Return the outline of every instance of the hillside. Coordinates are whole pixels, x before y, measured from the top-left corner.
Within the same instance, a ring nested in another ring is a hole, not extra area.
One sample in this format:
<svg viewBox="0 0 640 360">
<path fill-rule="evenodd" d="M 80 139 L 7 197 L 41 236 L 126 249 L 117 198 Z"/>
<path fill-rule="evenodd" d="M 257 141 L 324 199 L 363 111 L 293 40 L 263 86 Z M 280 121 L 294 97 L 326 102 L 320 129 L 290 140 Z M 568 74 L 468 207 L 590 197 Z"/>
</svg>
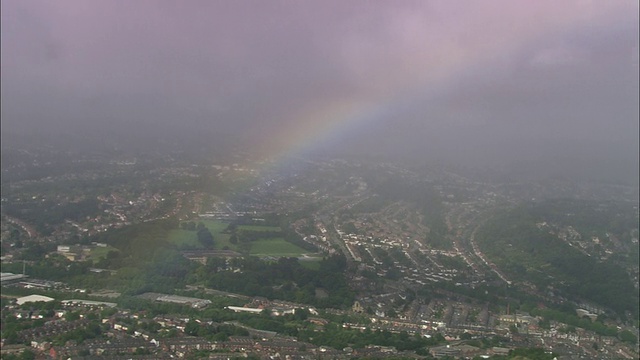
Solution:
<svg viewBox="0 0 640 360">
<path fill-rule="evenodd" d="M 577 298 L 596 303 L 621 315 L 628 311 L 636 318 L 638 314 L 638 294 L 632 278 L 637 276 L 637 213 L 630 208 L 625 212 L 611 204 L 588 204 L 584 202 L 557 201 L 545 203 L 528 204 L 496 215 L 479 229 L 477 236 L 478 243 L 489 259 L 518 283 L 528 282 L 541 289 L 557 292 L 570 298 Z M 594 221 L 594 209 L 598 209 L 598 222 Z"/>
</svg>

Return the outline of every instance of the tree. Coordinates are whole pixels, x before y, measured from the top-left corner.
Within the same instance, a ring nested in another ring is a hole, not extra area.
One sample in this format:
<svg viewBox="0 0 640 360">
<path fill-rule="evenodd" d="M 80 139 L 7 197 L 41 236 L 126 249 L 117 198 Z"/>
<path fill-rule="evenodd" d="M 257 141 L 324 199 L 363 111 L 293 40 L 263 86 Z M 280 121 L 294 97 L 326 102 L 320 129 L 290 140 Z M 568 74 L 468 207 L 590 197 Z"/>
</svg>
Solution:
<svg viewBox="0 0 640 360">
<path fill-rule="evenodd" d="M 237 224 L 233 223 L 230 223 L 227 227 L 224 232 L 229 233 L 235 233 L 237 229 Z"/>
<path fill-rule="evenodd" d="M 137 347 L 133 354 L 136 355 L 149 355 L 151 353 L 150 350 L 143 347 Z"/>
<path fill-rule="evenodd" d="M 238 239 L 236 233 L 234 233 L 230 236 L 229 241 L 232 244 L 236 244 L 238 243 Z"/>
<path fill-rule="evenodd" d="M 23 360 L 32 360 L 36 358 L 35 353 L 27 349 L 21 354 L 20 359 Z"/>
<path fill-rule="evenodd" d="M 65 316 L 65 320 L 68 321 L 72 321 L 80 319 L 80 315 L 79 312 L 68 312 Z"/>
<path fill-rule="evenodd" d="M 204 227 L 205 228 L 200 228 L 197 232 L 198 241 L 206 248 L 210 248 L 213 247 L 214 241 L 213 235 L 211 233 L 208 228 Z"/>
<path fill-rule="evenodd" d="M 198 323 L 192 319 L 191 318 L 187 324 L 186 324 L 184 332 L 188 335 L 195 336 L 198 334 L 199 327 L 200 327 Z"/>
<path fill-rule="evenodd" d="M 627 330 L 624 330 L 619 333 L 619 337 L 622 341 L 627 342 L 633 344 L 637 343 L 638 339 L 637 338 L 631 331 Z"/>
<path fill-rule="evenodd" d="M 294 317 L 296 320 L 300 320 L 303 321 L 307 319 L 309 314 L 309 312 L 307 309 L 301 308 L 297 308 L 294 312 Z"/>
</svg>

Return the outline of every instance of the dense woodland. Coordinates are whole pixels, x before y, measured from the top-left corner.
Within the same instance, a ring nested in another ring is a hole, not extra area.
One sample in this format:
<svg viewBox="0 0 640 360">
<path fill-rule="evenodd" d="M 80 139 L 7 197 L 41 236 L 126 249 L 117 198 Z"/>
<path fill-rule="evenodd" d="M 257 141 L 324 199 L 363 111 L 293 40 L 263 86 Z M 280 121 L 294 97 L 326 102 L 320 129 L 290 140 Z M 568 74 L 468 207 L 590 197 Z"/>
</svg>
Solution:
<svg viewBox="0 0 640 360">
<path fill-rule="evenodd" d="M 540 228 L 535 224 L 546 220 L 541 218 L 541 205 L 537 204 L 531 207 L 523 206 L 499 214 L 485 224 L 477 234 L 478 242 L 494 262 L 516 280 L 529 281 L 542 289 L 547 289 L 600 304 L 615 311 L 620 316 L 625 317 L 630 313 L 632 318 L 637 318 L 639 302 L 638 295 L 629 274 L 623 266 L 614 259 L 601 260 L 584 254 L 552 234 L 548 230 Z M 578 222 L 572 222 L 576 228 L 582 229 L 582 221 L 586 225 L 584 232 L 593 231 L 603 232 L 629 231 L 631 223 L 625 221 L 617 222 L 615 213 L 609 215 L 615 219 L 591 222 L 588 212 L 584 216 L 574 215 Z M 556 213 L 556 218 L 551 211 L 549 221 L 567 217 Z M 606 213 L 601 213 L 600 217 L 607 218 Z"/>
</svg>

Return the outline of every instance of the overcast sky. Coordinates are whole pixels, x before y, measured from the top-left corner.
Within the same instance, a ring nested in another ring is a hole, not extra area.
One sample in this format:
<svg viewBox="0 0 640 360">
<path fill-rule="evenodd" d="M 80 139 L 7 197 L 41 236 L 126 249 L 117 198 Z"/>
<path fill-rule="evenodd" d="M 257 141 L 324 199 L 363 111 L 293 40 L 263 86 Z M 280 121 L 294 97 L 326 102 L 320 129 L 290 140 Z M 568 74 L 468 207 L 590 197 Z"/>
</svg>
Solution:
<svg viewBox="0 0 640 360">
<path fill-rule="evenodd" d="M 362 151 L 395 152 L 458 159 L 505 156 L 503 161 L 518 161 L 522 156 L 547 157 L 553 153 L 569 158 L 581 156 L 621 160 L 621 165 L 637 169 L 638 135 L 638 2 L 630 0 L 564 1 L 325 1 L 42 1 L 4 0 L 1 4 L 1 87 L 3 135 L 16 132 L 73 132 L 79 129 L 101 129 L 124 133 L 130 130 L 169 131 L 181 127 L 211 134 L 238 134 L 241 142 L 277 155 L 301 149 L 307 143 L 359 146 Z"/>
</svg>

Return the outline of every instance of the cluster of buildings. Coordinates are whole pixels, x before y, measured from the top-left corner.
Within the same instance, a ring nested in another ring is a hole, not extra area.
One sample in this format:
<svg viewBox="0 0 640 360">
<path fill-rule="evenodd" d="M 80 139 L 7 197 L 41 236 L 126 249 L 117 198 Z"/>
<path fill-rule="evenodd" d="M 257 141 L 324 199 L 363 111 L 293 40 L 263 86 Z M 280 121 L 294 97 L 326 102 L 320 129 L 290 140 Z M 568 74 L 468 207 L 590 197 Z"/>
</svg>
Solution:
<svg viewBox="0 0 640 360">
<path fill-rule="evenodd" d="M 116 304 L 105 302 L 73 299 L 60 302 L 61 309 L 55 311 L 54 316 L 39 326 L 26 329 L 17 333 L 18 344 L 7 344 L 3 341 L 0 348 L 2 354 L 18 354 L 28 349 L 44 358 L 65 359 L 70 357 L 135 358 L 161 359 L 168 358 L 183 358 L 196 352 L 207 352 L 210 359 L 223 359 L 248 356 L 250 354 L 261 358 L 314 359 L 347 359 L 355 355 L 380 356 L 397 353 L 396 349 L 373 346 L 360 350 L 348 349 L 339 350 L 324 346 L 318 346 L 273 332 L 246 328 L 249 332 L 249 336 L 231 336 L 227 339 L 218 341 L 205 338 L 185 335 L 185 330 L 193 319 L 179 315 L 160 315 L 151 319 L 143 318 L 142 314 L 115 309 L 104 316 L 103 309 L 114 308 Z M 91 321 L 101 323 L 101 336 L 94 338 L 88 338 L 81 342 L 70 340 L 61 345 L 52 340 L 78 329 L 85 329 Z M 256 298 L 246 305 L 263 307 L 268 306 L 274 316 L 294 313 L 296 304 L 285 302 L 271 302 L 262 298 Z M 24 304 L 40 302 L 50 302 L 55 299 L 38 295 L 32 295 L 17 299 L 16 305 L 8 307 L 8 311 L 14 311 L 17 317 L 26 316 L 27 311 L 20 308 Z M 183 303 L 190 303 L 196 298 L 162 295 L 156 300 Z M 81 312 L 78 320 L 65 320 L 64 316 L 69 311 Z M 321 326 L 328 324 L 325 319 L 310 317 L 308 321 Z M 38 311 L 28 311 L 29 319 L 43 319 L 42 314 Z M 246 307 L 238 308 L 228 307 L 229 310 L 250 311 L 254 309 L 262 311 L 264 309 Z M 145 330 L 150 322 L 157 324 L 159 331 Z M 223 324 L 195 320 L 205 326 L 218 326 Z M 314 308 L 308 308 L 309 313 L 318 315 Z M 236 322 L 229 324 L 244 327 Z"/>
<path fill-rule="evenodd" d="M 201 309 L 206 307 L 211 304 L 211 300 L 190 297 L 174 295 L 156 293 L 149 292 L 137 296 L 138 297 L 149 300 L 161 302 L 171 303 L 190 306 L 196 309 Z"/>
<path fill-rule="evenodd" d="M 224 308 L 236 312 L 244 312 L 257 314 L 268 311 L 271 316 L 281 316 L 289 314 L 295 314 L 296 310 L 303 309 L 308 311 L 312 315 L 318 315 L 318 311 L 314 307 L 285 301 L 274 300 L 272 301 L 262 297 L 256 297 L 243 306 L 227 306 Z"/>
<path fill-rule="evenodd" d="M 403 240 L 399 238 L 387 238 L 379 239 L 368 236 L 350 233 L 348 234 L 338 230 L 340 240 L 344 243 L 349 255 L 355 262 L 362 263 L 364 267 L 372 269 L 379 277 L 385 277 L 389 269 L 392 268 L 402 274 L 403 281 L 417 285 L 424 285 L 428 282 L 453 281 L 458 273 L 458 269 L 442 267 L 437 261 L 432 259 L 432 255 L 440 255 L 454 257 L 458 255 L 446 251 L 426 249 L 421 242 L 414 240 Z M 379 256 L 379 249 L 388 254 L 394 252 L 401 255 L 402 262 L 395 258 L 391 264 L 386 263 Z"/>
<path fill-rule="evenodd" d="M 57 245 L 57 253 L 63 256 L 67 259 L 71 261 L 82 261 L 87 260 L 90 256 L 92 250 L 99 247 L 103 248 L 107 248 L 107 244 L 95 242 L 90 245 L 82 245 L 78 244 L 74 245 Z"/>
</svg>

